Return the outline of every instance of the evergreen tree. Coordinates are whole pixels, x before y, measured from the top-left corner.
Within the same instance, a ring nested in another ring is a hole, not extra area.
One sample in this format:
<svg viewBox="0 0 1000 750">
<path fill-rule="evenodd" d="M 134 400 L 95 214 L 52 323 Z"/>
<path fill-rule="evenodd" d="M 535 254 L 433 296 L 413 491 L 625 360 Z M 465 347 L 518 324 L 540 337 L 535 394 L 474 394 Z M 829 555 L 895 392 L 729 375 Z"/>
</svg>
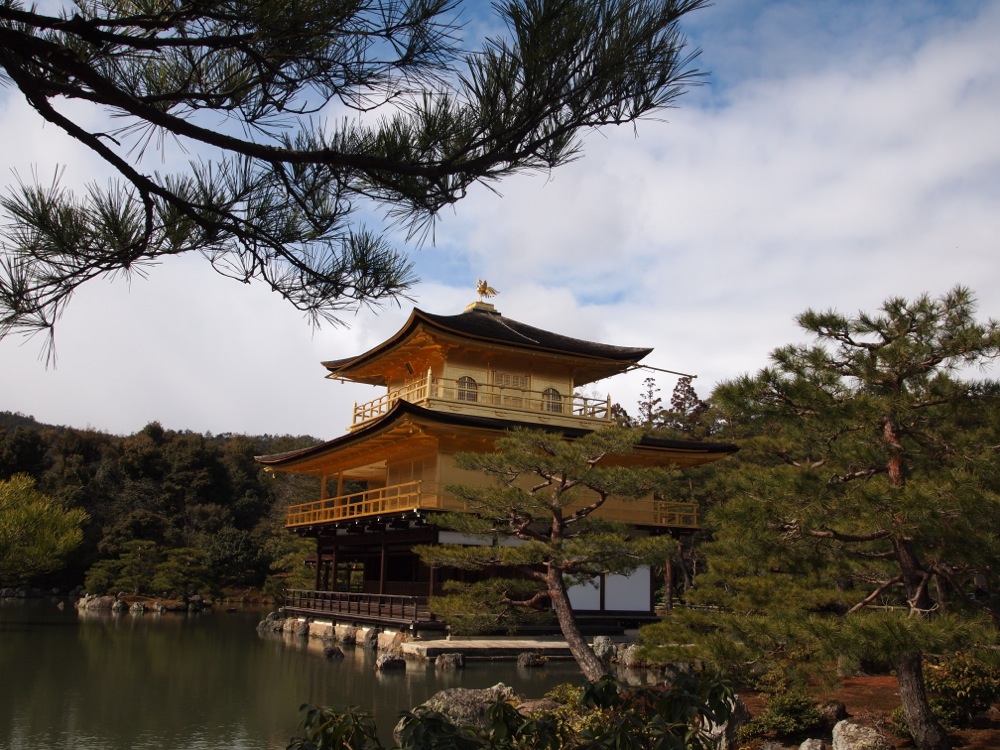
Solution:
<svg viewBox="0 0 1000 750">
<path fill-rule="evenodd" d="M 624 526 L 601 521 L 593 516 L 610 499 L 636 500 L 655 492 L 665 494 L 673 473 L 669 470 L 622 465 L 618 460 L 631 454 L 638 436 L 634 431 L 607 428 L 568 442 L 560 434 L 516 429 L 497 441 L 495 453 L 460 454 L 458 461 L 461 468 L 483 472 L 495 481 L 485 486 L 455 486 L 447 489 L 466 503 L 468 513 L 450 514 L 436 523 L 493 542 L 482 546 L 445 544 L 415 549 L 426 563 L 471 570 L 515 573 L 537 584 L 536 595 L 513 602 L 509 595 L 506 602 L 528 606 L 551 605 L 573 656 L 589 681 L 607 674 L 607 667 L 597 658 L 584 639 L 572 611 L 567 590 L 571 582 L 588 581 L 601 574 L 628 574 L 641 565 L 659 563 L 673 552 L 675 543 L 669 536 L 635 537 Z"/>
<path fill-rule="evenodd" d="M 32 478 L 20 473 L 7 480 L 0 480 L 0 582 L 20 583 L 40 573 L 55 569 L 61 564 L 62 559 L 82 541 L 82 527 L 87 518 L 83 510 L 67 508 L 59 501 L 38 491 Z"/>
<path fill-rule="evenodd" d="M 671 395 L 670 410 L 665 416 L 665 427 L 671 429 L 690 437 L 701 437 L 708 432 L 706 414 L 709 410 L 709 404 L 701 399 L 692 385 L 693 376 L 684 375 L 679 377 Z"/>
<path fill-rule="evenodd" d="M 938 750 L 950 744 L 931 711 L 924 691 L 923 656 L 988 645 L 997 639 L 982 592 L 984 578 L 1000 570 L 1000 477 L 996 455 L 1000 437 L 1000 383 L 973 377 L 1000 354 L 1000 325 L 976 322 L 974 296 L 962 287 L 937 298 L 889 299 L 877 315 L 806 311 L 796 320 L 818 342 L 811 346 L 787 346 L 772 352 L 772 367 L 718 386 L 713 398 L 728 421 L 746 432 L 740 463 L 727 477 L 728 500 L 710 515 L 716 539 L 706 550 L 712 572 L 698 580 L 694 598 L 723 609 L 716 614 L 694 613 L 644 633 L 644 639 L 669 654 L 667 643 L 695 642 L 703 654 L 732 667 L 746 667 L 761 658 L 782 658 L 798 664 L 826 653 L 888 662 L 895 669 L 908 725 L 919 749 Z"/>
<path fill-rule="evenodd" d="M 646 377 L 643 382 L 644 389 L 640 395 L 640 400 L 637 405 L 638 409 L 637 426 L 650 430 L 656 429 L 662 426 L 663 419 L 666 411 L 662 404 L 662 399 L 659 395 L 660 389 L 657 385 L 655 379 L 651 377 Z"/>
<path fill-rule="evenodd" d="M 75 289 L 93 277 L 113 277 L 146 268 L 164 256 L 199 251 L 222 273 L 246 283 L 257 278 L 316 321 L 335 319 L 341 309 L 398 298 L 414 284 L 411 262 L 380 234 L 357 223 L 356 212 L 369 207 L 419 234 L 476 183 L 488 183 L 525 171 L 552 169 L 579 156 L 582 134 L 595 127 L 631 123 L 663 111 L 697 78 L 677 24 L 706 0 L 507 0 L 493 4 L 498 35 L 482 40 L 464 38 L 461 0 L 374 0 L 355 4 L 331 0 L 277 0 L 267 3 L 214 0 L 185 5 L 165 0 L 77 2 L 53 10 L 12 0 L 0 4 L 0 64 L 5 82 L 16 87 L 45 122 L 59 128 L 113 167 L 121 183 L 89 187 L 81 198 L 58 185 L 19 184 L 0 203 L 9 216 L 0 251 L 0 332 L 50 330 Z M 147 148 L 174 142 L 196 156 L 183 173 L 149 173 L 140 161 Z M 71 118 L 60 105 L 69 99 L 114 118 L 98 133 Z"/>
</svg>

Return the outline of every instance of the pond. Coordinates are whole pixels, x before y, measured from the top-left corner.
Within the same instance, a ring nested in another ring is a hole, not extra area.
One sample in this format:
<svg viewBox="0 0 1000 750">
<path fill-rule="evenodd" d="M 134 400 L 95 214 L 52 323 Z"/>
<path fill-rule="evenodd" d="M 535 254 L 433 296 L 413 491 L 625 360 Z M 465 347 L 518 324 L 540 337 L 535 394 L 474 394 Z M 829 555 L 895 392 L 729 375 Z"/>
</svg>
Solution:
<svg viewBox="0 0 1000 750">
<path fill-rule="evenodd" d="M 0 605 L 0 746 L 4 750 L 36 750 L 40 748 L 91 750 L 283 750 L 298 728 L 301 704 L 358 705 L 376 716 L 383 742 L 391 747 L 391 730 L 401 710 L 412 708 L 439 690 L 451 687 L 481 688 L 503 682 L 527 697 L 537 697 L 561 682 L 582 683 L 582 676 L 573 662 L 551 662 L 541 669 L 520 669 L 512 662 L 468 662 L 464 671 L 436 673 L 432 663 L 408 661 L 405 672 L 375 673 L 373 654 L 348 645 L 345 660 L 326 660 L 318 640 L 298 641 L 278 635 L 256 633 L 262 612 L 119 615 L 79 615 L 69 602 L 60 610 L 57 600 L 4 600 Z"/>
</svg>

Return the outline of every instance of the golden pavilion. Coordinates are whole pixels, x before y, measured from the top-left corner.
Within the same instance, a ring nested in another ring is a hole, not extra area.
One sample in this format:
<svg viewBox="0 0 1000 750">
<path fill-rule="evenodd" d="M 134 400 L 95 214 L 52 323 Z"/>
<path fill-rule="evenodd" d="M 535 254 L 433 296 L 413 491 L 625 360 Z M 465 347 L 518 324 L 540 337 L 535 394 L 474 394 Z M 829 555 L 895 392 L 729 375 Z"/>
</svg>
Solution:
<svg viewBox="0 0 1000 750">
<path fill-rule="evenodd" d="M 448 493 L 447 486 L 486 482 L 486 477 L 456 467 L 456 453 L 492 451 L 496 439 L 515 426 L 557 431 L 568 439 L 614 425 L 611 398 L 579 395 L 582 388 L 637 367 L 652 349 L 616 346 L 568 337 L 507 318 L 482 297 L 494 291 L 480 281 L 480 299 L 458 315 L 436 315 L 415 308 L 398 333 L 363 354 L 322 363 L 331 379 L 368 384 L 382 390 L 376 398 L 354 406 L 349 430 L 338 438 L 304 449 L 256 458 L 271 470 L 317 477 L 321 488 L 318 500 L 288 508 L 287 529 L 315 540 L 315 590 L 290 592 L 286 610 L 304 616 L 420 629 L 442 627 L 426 609 L 427 596 L 439 593 L 443 582 L 458 572 L 426 567 L 411 550 L 412 546 L 447 542 L 478 543 L 434 526 L 435 513 L 466 510 L 462 502 Z M 572 604 L 581 617 L 637 621 L 652 614 L 654 582 L 651 571 L 643 569 L 630 576 L 610 576 L 570 591 Z M 608 502 L 599 512 L 602 517 L 630 524 L 638 534 L 683 533 L 699 526 L 695 504 L 651 497 L 640 502 Z M 629 460 L 640 464 L 686 468 L 715 461 L 737 450 L 735 445 L 644 437 Z"/>
</svg>

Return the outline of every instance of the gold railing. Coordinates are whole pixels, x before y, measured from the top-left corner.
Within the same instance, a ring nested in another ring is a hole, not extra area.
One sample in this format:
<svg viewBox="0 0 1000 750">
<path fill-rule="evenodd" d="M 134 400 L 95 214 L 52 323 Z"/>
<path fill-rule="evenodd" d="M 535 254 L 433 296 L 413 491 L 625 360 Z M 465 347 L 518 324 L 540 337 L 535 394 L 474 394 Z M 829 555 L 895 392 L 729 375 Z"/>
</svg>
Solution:
<svg viewBox="0 0 1000 750">
<path fill-rule="evenodd" d="M 286 528 L 339 521 L 379 515 L 390 512 L 430 507 L 438 507 L 436 494 L 426 494 L 421 492 L 421 481 L 415 481 L 378 489 L 323 499 L 319 501 L 290 506 L 287 513 Z"/>
<path fill-rule="evenodd" d="M 651 499 L 627 501 L 611 498 L 596 512 L 595 516 L 605 520 L 638 526 L 695 529 L 699 528 L 698 521 L 698 503 L 677 502 Z"/>
<path fill-rule="evenodd" d="M 353 520 L 414 509 L 464 510 L 463 504 L 454 499 L 447 501 L 438 492 L 422 491 L 420 480 L 377 489 L 335 497 L 313 502 L 290 506 L 287 513 L 286 528 Z M 637 525 L 677 528 L 698 528 L 698 504 L 658 500 L 646 501 L 610 501 L 596 513 L 600 518 Z"/>
<path fill-rule="evenodd" d="M 353 425 L 357 425 L 374 419 L 388 412 L 397 401 L 403 400 L 416 404 L 427 401 L 430 393 L 429 378 L 405 385 L 402 389 L 393 390 L 378 398 L 362 404 L 355 403 L 353 415 Z"/>
<path fill-rule="evenodd" d="M 557 394 L 551 391 L 535 391 L 485 383 L 467 384 L 454 379 L 434 378 L 429 374 L 423 378 L 391 391 L 376 399 L 354 406 L 352 427 L 378 418 L 388 412 L 397 401 L 404 400 L 418 405 L 433 399 L 449 401 L 472 407 L 479 405 L 524 411 L 551 416 L 564 416 L 611 421 L 611 398 L 598 399 L 574 394 Z"/>
</svg>

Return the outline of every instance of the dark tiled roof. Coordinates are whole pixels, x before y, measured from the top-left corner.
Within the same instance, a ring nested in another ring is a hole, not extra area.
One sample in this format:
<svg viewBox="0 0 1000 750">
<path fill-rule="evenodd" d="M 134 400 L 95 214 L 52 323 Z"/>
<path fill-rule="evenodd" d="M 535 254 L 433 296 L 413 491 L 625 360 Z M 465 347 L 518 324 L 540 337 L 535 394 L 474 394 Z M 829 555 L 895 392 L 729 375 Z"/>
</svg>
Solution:
<svg viewBox="0 0 1000 750">
<path fill-rule="evenodd" d="M 495 342 L 518 348 L 561 353 L 624 363 L 637 362 L 649 354 L 653 349 L 617 346 L 573 338 L 537 328 L 503 316 L 496 312 L 478 309 L 472 309 L 457 315 L 436 315 L 415 308 L 404 327 L 388 341 L 360 355 L 322 362 L 323 366 L 332 372 L 366 359 L 387 348 L 389 344 L 401 340 L 419 324 L 423 323 L 439 330 L 486 342 Z"/>
<path fill-rule="evenodd" d="M 498 313 L 479 310 L 471 310 L 458 315 L 444 316 L 420 312 L 428 319 L 445 328 L 479 338 L 532 348 L 540 348 L 616 360 L 634 361 L 648 355 L 653 349 L 616 346 L 573 338 L 537 328 L 503 316 Z"/>
</svg>

